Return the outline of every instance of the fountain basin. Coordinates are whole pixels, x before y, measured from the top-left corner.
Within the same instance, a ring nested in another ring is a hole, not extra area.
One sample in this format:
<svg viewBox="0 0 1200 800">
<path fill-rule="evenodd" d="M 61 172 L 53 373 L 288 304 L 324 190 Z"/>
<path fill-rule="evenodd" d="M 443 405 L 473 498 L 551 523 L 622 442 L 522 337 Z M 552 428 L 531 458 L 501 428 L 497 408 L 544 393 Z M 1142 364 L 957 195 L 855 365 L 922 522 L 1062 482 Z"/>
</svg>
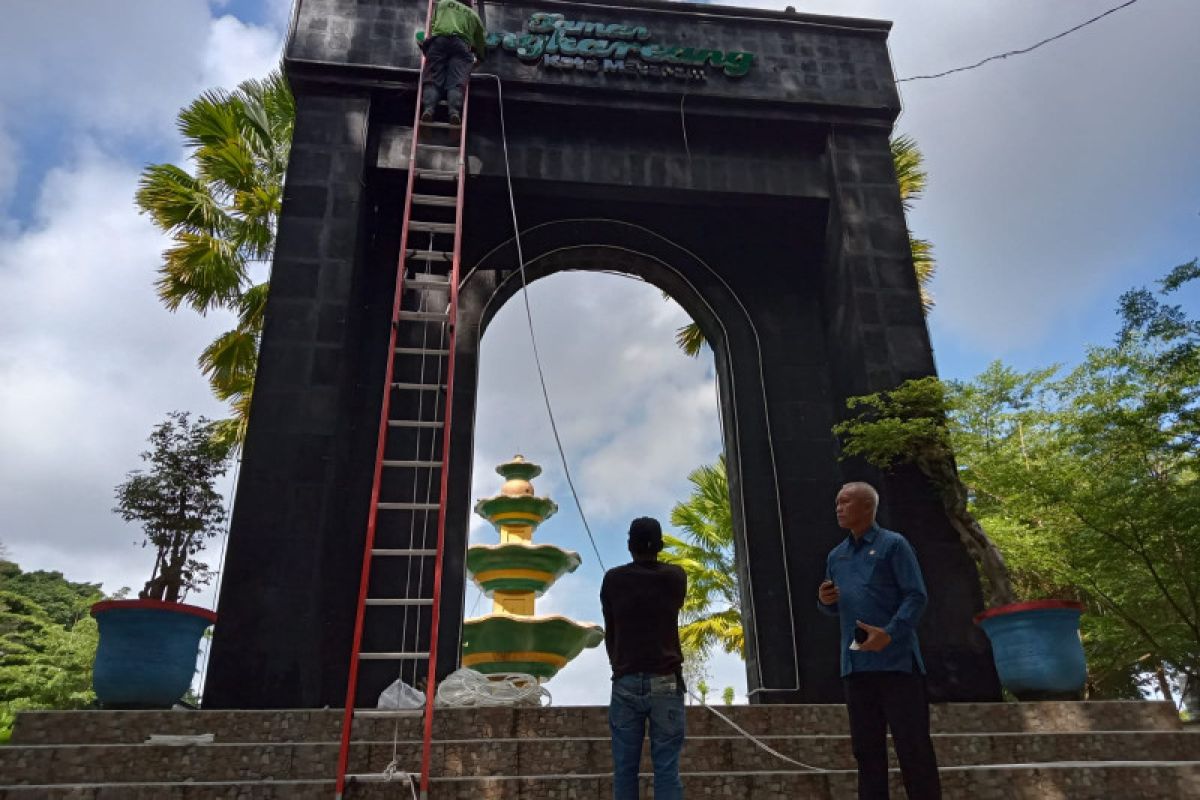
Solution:
<svg viewBox="0 0 1200 800">
<path fill-rule="evenodd" d="M 596 624 L 576 622 L 563 616 L 519 617 L 503 614 L 491 614 L 481 617 L 465 620 L 463 629 L 462 666 L 487 674 L 510 672 L 527 673 L 544 680 L 552 677 L 584 649 L 598 646 L 604 639 L 603 629 Z"/>
<path fill-rule="evenodd" d="M 490 597 L 495 591 L 510 592 L 532 592 L 539 596 L 544 592 L 562 575 L 575 571 L 582 561 L 578 554 L 552 545 L 533 545 L 516 542 L 497 545 L 475 545 L 467 549 L 466 567 L 476 585 Z"/>
</svg>

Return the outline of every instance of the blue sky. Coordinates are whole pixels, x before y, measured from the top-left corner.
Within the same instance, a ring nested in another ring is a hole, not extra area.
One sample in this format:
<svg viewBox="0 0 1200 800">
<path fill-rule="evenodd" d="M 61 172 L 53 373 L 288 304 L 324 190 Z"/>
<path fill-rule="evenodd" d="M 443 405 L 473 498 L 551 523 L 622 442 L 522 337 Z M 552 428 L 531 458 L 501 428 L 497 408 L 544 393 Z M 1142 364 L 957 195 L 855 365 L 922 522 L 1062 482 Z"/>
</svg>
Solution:
<svg viewBox="0 0 1200 800">
<path fill-rule="evenodd" d="M 201 90 L 263 75 L 278 61 L 288 0 L 128 0 L 103 6 L 54 0 L 10 0 L 0 43 L 0 345 L 0 541 L 24 568 L 60 569 L 73 579 L 103 581 L 107 589 L 144 582 L 152 560 L 134 531 L 110 513 L 112 487 L 133 467 L 149 429 L 173 407 L 220 415 L 193 363 L 197 354 L 230 320 L 162 310 L 151 284 L 163 240 L 131 203 L 138 172 L 148 162 L 184 158 L 173 128 L 175 112 Z M 933 241 L 940 266 L 930 327 L 940 370 L 947 377 L 969 377 L 997 358 L 1024 368 L 1076 360 L 1087 345 L 1112 339 L 1117 295 L 1199 255 L 1200 113 L 1195 104 L 1200 6 L 1192 0 L 1146 0 L 1037 52 L 936 81 L 905 83 L 899 130 L 915 135 L 926 156 L 931 185 L 909 220 L 917 234 Z M 686 474 L 720 452 L 711 359 L 690 360 L 675 352 L 670 334 L 685 318 L 651 287 L 612 276 L 558 275 L 531 287 L 531 303 L 564 445 L 606 565 L 623 560 L 623 530 L 632 515 L 668 516 L 673 501 L 687 494 Z M 586 563 L 552 590 L 539 609 L 596 620 L 600 571 L 571 503 L 533 376 L 523 310 L 512 302 L 501 311 L 483 343 L 474 496 L 497 490 L 493 465 L 519 451 L 545 466 L 537 489 L 555 497 L 562 509 L 538 537 L 578 550 Z M 892 19 L 891 51 L 898 76 L 940 71 L 1038 41 L 1118 3 L 1113 0 L 841 0 L 787 1 L 802 11 Z M 589 652 L 550 685 L 558 702 L 604 702 L 606 664 L 600 650 Z M 712 684 L 745 687 L 736 659 L 714 658 Z M 472 539 L 491 542 L 495 534 L 477 523 Z"/>
</svg>

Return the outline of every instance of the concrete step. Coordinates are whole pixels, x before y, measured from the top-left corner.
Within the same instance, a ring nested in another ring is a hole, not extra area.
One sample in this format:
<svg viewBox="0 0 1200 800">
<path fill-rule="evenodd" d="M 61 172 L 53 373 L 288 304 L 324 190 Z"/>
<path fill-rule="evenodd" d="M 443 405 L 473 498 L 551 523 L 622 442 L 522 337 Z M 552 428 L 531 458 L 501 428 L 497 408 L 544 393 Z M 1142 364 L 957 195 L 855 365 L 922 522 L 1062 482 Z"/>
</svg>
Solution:
<svg viewBox="0 0 1200 800">
<path fill-rule="evenodd" d="M 6 784 L 192 780 L 198 781 L 327 779 L 336 769 L 338 743 L 324 743 L 262 744 L 239 743 L 177 746 L 124 744 L 11 746 L 0 748 L 0 774 Z M 1075 733 L 935 734 L 939 763 L 943 767 L 1070 761 L 1200 761 L 1200 736 L 1181 732 L 1095 732 Z M 606 737 L 558 739 L 479 739 L 435 742 L 432 774 L 447 777 L 518 776 L 543 774 L 551 770 L 560 774 L 602 774 L 611 771 L 610 741 Z M 690 736 L 682 754 L 681 768 L 687 772 L 797 770 L 738 735 L 718 737 Z M 767 736 L 762 741 L 787 756 L 819 769 L 850 770 L 855 766 L 849 736 Z M 355 743 L 349 772 L 378 772 L 392 759 L 392 741 Z M 401 741 L 395 746 L 400 766 L 415 771 L 420 765 L 420 741 Z M 651 771 L 648 752 L 643 760 L 643 771 Z"/>
<path fill-rule="evenodd" d="M 12 744 L 141 743 L 151 734 L 214 734 L 217 742 L 328 742 L 339 738 L 342 714 L 340 710 L 257 710 L 249 711 L 118 711 L 24 712 L 17 717 Z M 1178 730 L 1182 727 L 1172 704 L 1164 702 L 1113 701 L 1109 702 L 1014 703 L 933 705 L 931 709 L 932 726 L 935 732 L 958 733 Z M 609 733 L 605 707 L 563 707 L 543 708 L 500 708 L 440 709 L 435 716 L 435 739 L 604 737 Z M 844 705 L 759 705 L 722 707 L 717 709 L 754 734 L 845 735 L 848 731 Z M 706 708 L 688 706 L 688 730 L 693 736 L 726 735 L 731 729 Z M 355 739 L 391 740 L 391 720 L 363 720 L 355 725 Z M 419 739 L 420 719 L 400 720 L 400 738 Z"/>
<path fill-rule="evenodd" d="M 977 800 L 1046 800 L 1053 797 L 1080 800 L 1173 800 L 1200 796 L 1200 762 L 1121 763 L 1121 762 L 942 769 L 944 797 Z M 97 783 L 0 787 L 0 800 L 243 800 L 328 800 L 333 791 L 333 781 L 224 782 L 220 781 L 143 783 Z M 778 772 L 684 773 L 685 795 L 692 798 L 737 798 L 741 800 L 853 800 L 856 796 L 856 774 L 851 771 L 818 773 Z M 611 795 L 611 778 L 606 775 L 439 779 L 431 785 L 430 800 L 547 800 L 555 798 L 578 800 L 607 800 Z M 412 796 L 403 784 L 371 783 L 349 787 L 346 800 L 393 800 Z M 905 798 L 898 772 L 892 772 L 892 797 Z M 651 778 L 642 776 L 642 795 L 650 797 Z"/>
</svg>

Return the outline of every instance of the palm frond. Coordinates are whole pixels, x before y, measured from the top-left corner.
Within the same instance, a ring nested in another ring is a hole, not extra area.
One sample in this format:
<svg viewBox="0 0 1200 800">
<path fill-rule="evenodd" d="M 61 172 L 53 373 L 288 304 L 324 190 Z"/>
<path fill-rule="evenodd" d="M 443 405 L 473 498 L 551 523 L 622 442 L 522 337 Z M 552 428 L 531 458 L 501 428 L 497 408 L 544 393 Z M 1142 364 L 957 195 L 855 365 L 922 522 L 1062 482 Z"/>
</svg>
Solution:
<svg viewBox="0 0 1200 800">
<path fill-rule="evenodd" d="M 204 92 L 179 112 L 177 119 L 177 127 L 189 147 L 198 148 L 209 146 L 219 146 L 238 137 L 239 131 L 239 106 L 242 102 L 223 89 L 212 89 Z"/>
<path fill-rule="evenodd" d="M 257 363 L 258 339 L 253 333 L 236 328 L 219 336 L 201 353 L 198 362 L 201 370 L 209 379 L 216 394 L 224 400 L 246 391 L 252 383 Z"/>
<path fill-rule="evenodd" d="M 176 230 L 222 232 L 231 230 L 235 224 L 206 185 L 175 165 L 163 163 L 146 166 L 140 177 L 135 201 L 142 212 L 150 216 L 161 230 L 172 234 Z"/>
<path fill-rule="evenodd" d="M 707 341 L 697 322 L 693 322 L 677 329 L 675 340 L 678 347 L 687 355 L 693 357 L 698 357 Z"/>
<path fill-rule="evenodd" d="M 900 194 L 905 210 L 910 209 L 911 203 L 921 196 L 927 185 L 928 174 L 923 165 L 923 155 L 913 138 L 908 135 L 900 135 L 891 139 L 891 150 Z"/>
<path fill-rule="evenodd" d="M 156 285 L 160 300 L 173 311 L 186 304 L 202 315 L 211 309 L 235 305 L 246 277 L 245 263 L 235 247 L 227 240 L 205 233 L 184 231 L 175 236 L 177 244 L 164 252 L 164 259 Z"/>
<path fill-rule="evenodd" d="M 923 310 L 927 314 L 934 308 L 935 301 L 929 289 L 936 271 L 936 263 L 931 242 L 916 237 L 909 231 L 909 239 L 914 269 L 920 293 Z"/>
<path fill-rule="evenodd" d="M 265 281 L 254 285 L 243 291 L 238 303 L 239 323 L 239 328 L 257 334 L 262 330 L 266 304 L 269 294 L 269 282 Z"/>
</svg>

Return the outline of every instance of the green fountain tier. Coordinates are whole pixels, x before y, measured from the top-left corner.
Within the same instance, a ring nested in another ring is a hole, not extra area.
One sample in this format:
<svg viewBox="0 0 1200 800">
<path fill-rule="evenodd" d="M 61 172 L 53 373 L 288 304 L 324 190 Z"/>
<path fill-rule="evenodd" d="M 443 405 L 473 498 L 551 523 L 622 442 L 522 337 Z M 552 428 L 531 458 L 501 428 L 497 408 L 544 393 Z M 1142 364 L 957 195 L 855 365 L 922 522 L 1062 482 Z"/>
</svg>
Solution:
<svg viewBox="0 0 1200 800">
<path fill-rule="evenodd" d="M 468 548 L 466 559 L 466 567 L 473 580 L 487 596 L 491 597 L 496 592 L 531 592 L 540 597 L 560 576 L 574 571 L 582 563 L 578 553 L 547 544 L 534 545 L 517 542 L 496 545 L 475 545 Z"/>
<path fill-rule="evenodd" d="M 558 510 L 557 504 L 548 498 L 528 495 L 511 496 L 501 495 L 479 500 L 474 507 L 474 512 L 489 521 L 499 530 L 503 528 L 524 528 L 530 532 Z"/>
<path fill-rule="evenodd" d="M 593 624 L 576 622 L 568 618 L 556 615 L 537 617 L 517 617 L 506 614 L 491 614 L 466 620 L 463 627 L 462 665 L 486 674 L 507 673 L 526 673 L 542 679 L 549 679 L 584 649 L 599 645 L 604 639 L 603 628 Z"/>
</svg>

